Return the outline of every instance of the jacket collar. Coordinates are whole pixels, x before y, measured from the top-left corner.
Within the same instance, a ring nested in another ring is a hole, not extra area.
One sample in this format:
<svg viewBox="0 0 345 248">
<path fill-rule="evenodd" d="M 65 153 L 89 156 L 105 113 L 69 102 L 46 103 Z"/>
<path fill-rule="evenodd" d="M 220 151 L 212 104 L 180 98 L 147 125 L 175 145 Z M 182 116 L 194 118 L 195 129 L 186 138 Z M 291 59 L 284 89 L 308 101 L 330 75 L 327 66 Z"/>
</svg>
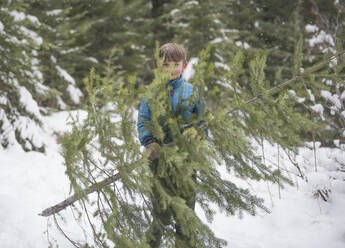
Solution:
<svg viewBox="0 0 345 248">
<path fill-rule="evenodd" d="M 179 88 L 183 82 L 183 79 L 182 74 L 179 79 L 170 80 L 167 84 L 167 87 L 172 86 L 173 88 L 174 89 Z"/>
</svg>

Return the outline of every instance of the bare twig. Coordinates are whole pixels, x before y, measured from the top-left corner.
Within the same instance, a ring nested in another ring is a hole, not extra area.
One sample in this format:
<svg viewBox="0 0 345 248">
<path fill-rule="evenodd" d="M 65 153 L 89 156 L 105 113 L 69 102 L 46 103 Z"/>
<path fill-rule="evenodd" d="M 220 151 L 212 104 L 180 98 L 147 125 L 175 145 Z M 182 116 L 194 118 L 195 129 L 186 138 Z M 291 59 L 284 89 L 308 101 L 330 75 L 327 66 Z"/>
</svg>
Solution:
<svg viewBox="0 0 345 248">
<path fill-rule="evenodd" d="M 81 248 L 82 246 L 76 242 L 71 239 L 62 229 L 59 224 L 56 218 L 55 213 L 54 215 L 54 221 L 58 229 L 63 235 L 73 246 L 77 248 Z"/>
<path fill-rule="evenodd" d="M 116 174 L 100 182 L 96 183 L 92 185 L 86 189 L 81 193 L 72 195 L 65 200 L 53 206 L 42 211 L 39 215 L 41 216 L 45 216 L 46 217 L 55 214 L 59 212 L 80 199 L 89 194 L 95 192 L 104 187 L 120 179 L 120 173 L 116 173 Z"/>
</svg>

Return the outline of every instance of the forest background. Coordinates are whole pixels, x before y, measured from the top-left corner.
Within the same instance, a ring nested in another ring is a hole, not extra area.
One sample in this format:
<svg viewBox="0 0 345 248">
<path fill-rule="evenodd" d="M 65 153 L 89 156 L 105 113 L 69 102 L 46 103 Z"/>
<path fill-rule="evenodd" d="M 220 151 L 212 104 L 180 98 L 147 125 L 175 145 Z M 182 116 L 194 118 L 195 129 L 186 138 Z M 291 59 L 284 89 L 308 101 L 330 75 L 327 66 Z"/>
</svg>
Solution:
<svg viewBox="0 0 345 248">
<path fill-rule="evenodd" d="M 61 110 L 86 109 L 91 96 L 84 79 L 89 76 L 90 68 L 95 68 L 96 73 L 105 78 L 119 92 L 130 92 L 131 107 L 137 108 L 144 91 L 154 78 L 155 50 L 157 43 L 176 42 L 185 46 L 191 64 L 198 65 L 195 80 L 202 79 L 208 107 L 212 111 L 240 109 L 242 113 L 233 113 L 235 127 L 239 127 L 247 135 L 262 145 L 264 140 L 292 152 L 310 142 L 319 146 L 343 150 L 345 142 L 345 96 L 344 75 L 345 3 L 341 1 L 322 0 L 270 1 L 228 1 L 224 0 L 210 1 L 145 1 L 141 0 L 113 1 L 2 1 L 0 11 L 0 142 L 3 150 L 19 144 L 24 151 L 45 152 L 46 145 L 40 134 L 44 129 L 44 117 Z M 250 150 L 238 151 L 230 145 L 232 153 L 250 154 Z M 341 173 L 344 169 L 344 164 L 340 162 L 335 166 Z M 245 102 L 258 96 L 258 100 L 253 105 Z M 273 93 L 267 91 L 279 86 Z M 239 145 L 246 150 L 250 147 Z"/>
</svg>

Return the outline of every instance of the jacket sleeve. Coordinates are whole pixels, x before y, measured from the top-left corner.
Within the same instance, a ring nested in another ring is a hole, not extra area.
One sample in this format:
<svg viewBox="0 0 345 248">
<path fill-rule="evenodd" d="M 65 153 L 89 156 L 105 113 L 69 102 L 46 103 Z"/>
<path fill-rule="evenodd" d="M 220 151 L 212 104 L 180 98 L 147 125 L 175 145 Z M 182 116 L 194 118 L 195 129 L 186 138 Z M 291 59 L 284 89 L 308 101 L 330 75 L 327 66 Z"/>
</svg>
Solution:
<svg viewBox="0 0 345 248">
<path fill-rule="evenodd" d="M 138 114 L 137 127 L 138 134 L 139 138 L 141 144 L 146 147 L 153 142 L 154 142 L 154 139 L 152 134 L 147 128 L 151 121 L 151 112 L 147 105 L 146 101 L 145 103 L 145 98 L 143 97 L 139 110 Z"/>
<path fill-rule="evenodd" d="M 198 116 L 203 113 L 202 112 L 206 110 L 206 114 L 208 112 L 207 109 L 206 105 L 203 98 L 201 100 L 199 97 L 199 92 L 197 88 L 197 103 L 195 107 L 195 112 Z M 206 135 L 207 138 L 208 134 L 208 129 L 205 124 L 205 121 L 201 120 L 198 124 L 198 126 L 202 128 L 204 131 Z"/>
</svg>

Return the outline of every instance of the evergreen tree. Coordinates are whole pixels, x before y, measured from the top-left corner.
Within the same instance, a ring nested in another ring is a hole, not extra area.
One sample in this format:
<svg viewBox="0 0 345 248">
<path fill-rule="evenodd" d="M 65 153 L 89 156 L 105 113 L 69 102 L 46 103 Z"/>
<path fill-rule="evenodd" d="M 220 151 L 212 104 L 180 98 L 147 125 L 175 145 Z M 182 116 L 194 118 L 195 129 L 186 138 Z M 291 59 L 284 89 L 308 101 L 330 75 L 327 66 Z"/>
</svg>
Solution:
<svg viewBox="0 0 345 248">
<path fill-rule="evenodd" d="M 158 189 L 161 207 L 172 209 L 175 217 L 164 227 L 164 247 L 173 247 L 175 243 L 174 222 L 181 223 L 181 230 L 190 239 L 180 247 L 223 247 L 226 243 L 214 236 L 211 230 L 200 220 L 179 195 L 193 188 L 197 193 L 197 200 L 210 222 L 215 212 L 211 203 L 228 214 L 241 214 L 245 211 L 255 215 L 257 207 L 267 211 L 261 200 L 248 191 L 225 179 L 218 170 L 220 165 L 225 165 L 228 172 L 245 180 L 267 180 L 282 185 L 290 181 L 279 171 L 266 166 L 260 156 L 256 155 L 251 139 L 257 139 L 260 143 L 262 138 L 277 143 L 286 149 L 293 150 L 303 142 L 297 134 L 302 128 L 314 126 L 307 115 L 294 111 L 295 99 L 286 97 L 285 90 L 278 98 L 267 93 L 270 85 L 264 74 L 266 55 L 258 54 L 254 60 L 246 62 L 242 52 L 238 52 L 228 66 L 233 69 L 227 74 L 228 86 L 224 87 L 222 99 L 212 111 L 204 111 L 200 117 L 195 117 L 192 126 L 181 133 L 180 127 L 184 124 L 182 119 L 172 114 L 168 96 L 169 89 L 166 88 L 167 75 L 156 70 L 154 81 L 150 85 L 145 96 L 150 102 L 152 117 L 150 128 L 157 139 L 164 138 L 164 127 L 161 123 L 162 118 L 173 134 L 173 145 L 163 146 L 159 152 L 159 176 L 170 178 L 172 182 L 178 185 L 177 192 L 171 193 L 158 179 L 153 177 L 146 154 L 141 159 L 139 146 L 136 139 L 135 122 L 131 103 L 135 101 L 135 78 L 129 78 L 124 82 L 114 82 L 102 79 L 92 71 L 86 83 L 88 94 L 88 118 L 80 124 L 77 119 L 73 126 L 73 131 L 65 136 L 63 144 L 66 167 L 74 191 L 85 199 L 84 188 L 99 186 L 97 198 L 88 198 L 90 206 L 85 209 L 93 209 L 95 217 L 102 221 L 103 229 L 94 233 L 95 243 L 102 247 L 109 241 L 120 247 L 147 247 L 145 233 L 150 229 L 152 205 L 150 198 L 153 185 Z M 211 73 L 213 68 L 208 65 L 207 61 L 210 56 L 209 48 L 199 55 L 200 60 L 192 83 L 201 91 L 195 94 L 193 101 L 208 96 L 204 90 L 210 82 L 205 81 L 204 75 Z M 237 81 L 245 71 L 243 67 L 247 62 L 250 67 L 250 81 L 247 89 Z M 119 173 L 115 185 L 96 184 L 103 179 Z M 210 138 L 200 139 L 204 135 L 202 129 L 196 125 L 203 119 L 210 132 Z M 256 94 L 261 94 L 261 101 L 245 104 L 244 99 L 252 97 Z M 196 180 L 192 180 L 192 174 L 196 172 Z M 229 105 L 233 111 L 229 111 Z"/>
<path fill-rule="evenodd" d="M 345 65 L 344 56 L 345 44 L 344 40 L 345 36 L 344 20 L 345 12 L 345 4 L 341 1 L 334 1 L 332 5 L 325 1 L 309 1 L 310 14 L 306 18 L 307 25 L 305 29 L 306 33 L 306 48 L 307 52 L 305 56 L 309 63 L 313 63 L 323 60 L 326 54 L 337 56 L 325 67 L 321 69 L 318 73 L 313 74 L 310 80 L 321 82 L 321 87 L 308 89 L 310 93 L 310 109 L 311 117 L 315 121 L 325 123 L 325 128 L 320 132 L 314 132 L 314 139 L 320 140 L 323 145 L 340 147 L 339 144 L 345 144 L 345 118 L 344 113 L 345 96 L 344 69 Z M 315 94 L 315 92 L 321 92 L 321 94 Z"/>
<path fill-rule="evenodd" d="M 96 246 L 105 247 L 109 241 L 119 247 L 148 247 L 145 234 L 149 229 L 152 218 L 150 197 L 153 185 L 158 189 L 163 209 L 170 208 L 175 214 L 169 225 L 164 227 L 164 246 L 171 247 L 175 244 L 175 221 L 181 223 L 182 232 L 190 238 L 188 246 L 205 247 L 222 247 L 225 243 L 216 237 L 208 227 L 199 220 L 179 195 L 186 189 L 195 189 L 198 193 L 197 201 L 210 222 L 216 210 L 211 207 L 213 203 L 228 214 L 241 214 L 245 211 L 255 215 L 257 207 L 266 210 L 261 200 L 248 191 L 223 178 L 218 169 L 220 165 L 225 165 L 228 172 L 244 180 L 268 180 L 281 186 L 288 181 L 280 171 L 267 167 L 261 157 L 257 155 L 254 143 L 261 144 L 263 139 L 276 144 L 288 151 L 296 152 L 298 147 L 304 145 L 305 139 L 302 135 L 321 130 L 321 126 L 310 118 L 310 110 L 314 105 L 312 98 L 319 96 L 323 78 L 331 77 L 341 80 L 342 63 L 337 64 L 337 76 L 332 76 L 334 70 L 329 68 L 329 62 L 333 59 L 331 53 L 316 60 L 310 60 L 309 49 L 305 42 L 306 33 L 305 26 L 310 15 L 303 16 L 309 5 L 302 1 L 292 1 L 282 7 L 282 1 L 220 1 L 213 5 L 207 1 L 163 2 L 153 1 L 151 7 L 138 1 L 131 1 L 132 6 L 142 6 L 139 17 L 153 22 L 153 26 L 142 25 L 135 37 L 140 37 L 146 32 L 142 40 L 136 40 L 135 46 L 143 50 L 143 58 L 132 60 L 137 54 L 133 53 L 129 60 L 139 62 L 149 58 L 149 47 L 155 37 L 163 41 L 180 41 L 191 51 L 191 55 L 199 57 L 195 76 L 190 80 L 200 91 L 195 96 L 204 97 L 210 108 L 201 115 L 210 131 L 210 137 L 205 140 L 197 138 L 204 134 L 196 125 L 201 119 L 195 118 L 193 126 L 181 133 L 182 120 L 172 115 L 165 86 L 166 77 L 156 70 L 154 79 L 148 88 L 146 97 L 150 99 L 153 117 L 151 130 L 158 139 L 163 138 L 164 130 L 159 121 L 163 117 L 174 137 L 173 145 L 163 147 L 159 153 L 162 178 L 168 176 L 179 185 L 178 192 L 172 195 L 153 176 L 145 153 L 142 159 L 136 137 L 133 105 L 143 89 L 134 87 L 139 78 L 122 76 L 130 70 L 141 78 L 140 66 L 125 62 L 128 67 L 118 68 L 122 64 L 121 59 L 130 54 L 129 50 L 116 47 L 113 54 L 115 70 L 106 68 L 107 77 L 103 80 L 92 71 L 85 87 L 88 94 L 88 118 L 82 123 L 75 122 L 71 133 L 65 136 L 63 145 L 67 172 L 74 190 L 81 199 L 85 212 L 80 212 L 80 218 L 91 209 L 98 220 L 103 224 L 101 230 L 94 230 L 94 222 L 90 221 Z M 83 188 L 97 188 L 97 198 L 88 198 L 89 205 L 85 205 L 86 194 Z M 107 185 L 96 183 L 112 175 L 118 175 L 115 184 Z M 140 20 L 127 18 L 118 11 L 120 16 L 132 24 Z M 213 44 L 197 56 L 197 51 L 208 43 Z M 191 180 L 191 175 L 197 170 L 196 181 Z M 188 13 L 195 13 L 198 19 Z"/>
<path fill-rule="evenodd" d="M 22 146 L 24 150 L 35 150 L 44 151 L 44 145 L 38 132 L 42 123 L 42 117 L 40 111 L 40 107 L 37 103 L 37 99 L 43 99 L 49 94 L 50 89 L 43 84 L 42 74 L 39 69 L 40 63 L 38 56 L 38 50 L 42 43 L 42 39 L 33 29 L 41 25 L 38 19 L 34 16 L 25 14 L 25 5 L 17 2 L 5 5 L 0 9 L 1 22 L 0 20 L 0 51 L 1 55 L 0 70 L 0 107 L 0 139 L 2 147 L 7 147 L 12 145 L 18 143 Z"/>
<path fill-rule="evenodd" d="M 333 135 L 333 139 L 340 139 L 343 128 L 342 119 L 339 115 L 342 111 L 341 105 L 342 83 L 333 85 L 333 89 L 329 94 L 324 90 L 331 87 L 325 85 L 325 82 L 331 83 L 330 78 L 338 82 L 342 82 L 342 56 L 337 57 L 338 64 L 335 74 L 335 67 L 329 66 L 321 61 L 329 61 L 330 56 L 343 52 L 343 29 L 341 24 L 343 15 L 343 3 L 336 1 L 332 5 L 327 1 L 296 1 L 287 2 L 281 1 L 234 1 L 229 3 L 225 11 L 232 14 L 227 16 L 222 15 L 221 21 L 225 27 L 233 33 L 232 40 L 223 43 L 223 51 L 229 51 L 222 54 L 227 60 L 231 59 L 237 51 L 231 43 L 244 48 L 244 56 L 253 59 L 258 51 L 268 52 L 266 63 L 265 73 L 271 83 L 271 87 L 278 85 L 283 81 L 298 77 L 301 79 L 294 81 L 292 90 L 291 85 L 284 86 L 290 91 L 285 94 L 293 94 L 296 100 L 295 109 L 301 113 L 311 115 L 313 120 L 319 124 L 323 123 L 327 128 L 314 127 L 308 130 L 300 130 L 308 140 L 314 139 L 324 140 L 324 144 L 331 142 L 325 135 L 331 128 Z M 331 108 L 332 113 L 337 112 L 337 120 L 331 122 L 324 116 L 320 116 L 321 111 Z M 244 72 L 237 80 L 242 86 L 248 89 L 251 75 Z M 320 68 L 311 72 L 302 73 L 304 69 L 319 63 Z M 245 71 L 250 72 L 249 64 L 244 64 Z M 330 98 L 340 100 L 335 100 L 337 104 L 331 102 Z M 330 97 L 321 96 L 322 94 L 330 95 Z M 323 103 L 322 98 L 326 100 L 327 104 Z M 219 84 L 216 88 L 223 88 Z M 325 122 L 320 120 L 328 120 Z"/>
<path fill-rule="evenodd" d="M 32 1 L 26 5 L 27 13 L 34 15 L 40 20 L 41 24 L 36 30 L 44 40 L 38 52 L 38 57 L 41 62 L 39 68 L 43 76 L 43 83 L 47 86 L 55 90 L 48 98 L 42 99 L 41 104 L 52 109 L 65 109 L 69 106 L 74 106 L 79 104 L 82 99 L 82 94 L 78 86 L 78 79 L 80 80 L 74 72 L 77 62 L 81 63 L 83 57 L 85 57 L 81 48 L 77 46 L 71 46 L 70 43 L 74 40 L 76 35 L 73 29 L 70 28 L 70 22 L 68 18 L 69 9 L 63 9 L 61 5 L 61 1 Z M 88 66 L 95 65 L 89 62 Z"/>
</svg>

